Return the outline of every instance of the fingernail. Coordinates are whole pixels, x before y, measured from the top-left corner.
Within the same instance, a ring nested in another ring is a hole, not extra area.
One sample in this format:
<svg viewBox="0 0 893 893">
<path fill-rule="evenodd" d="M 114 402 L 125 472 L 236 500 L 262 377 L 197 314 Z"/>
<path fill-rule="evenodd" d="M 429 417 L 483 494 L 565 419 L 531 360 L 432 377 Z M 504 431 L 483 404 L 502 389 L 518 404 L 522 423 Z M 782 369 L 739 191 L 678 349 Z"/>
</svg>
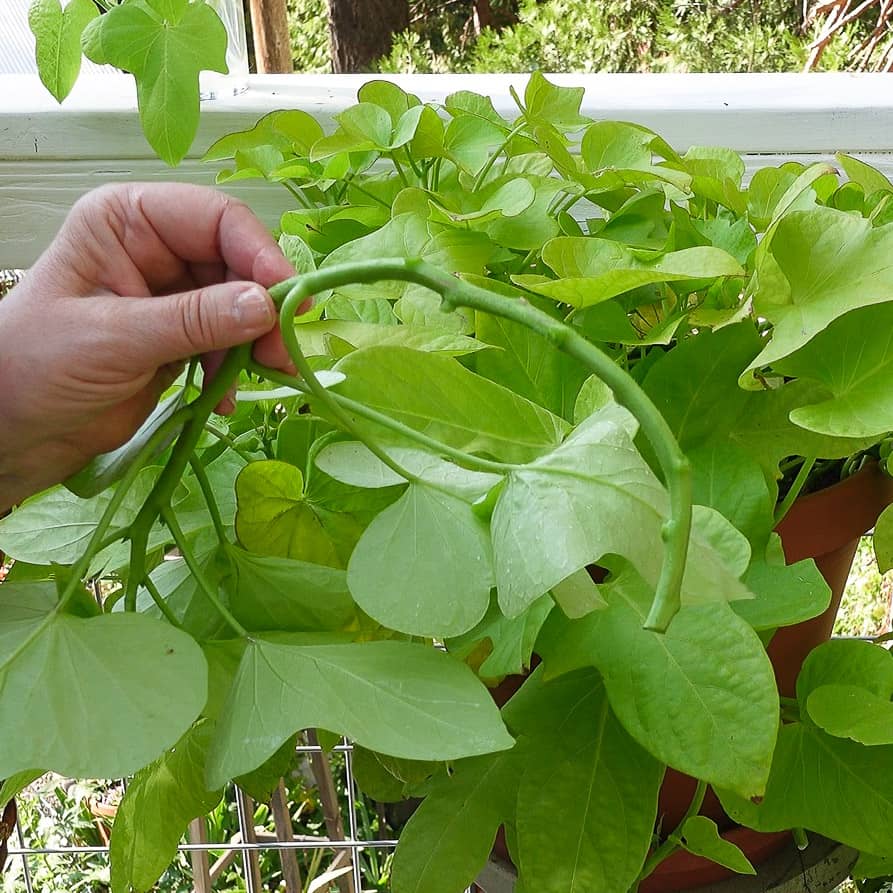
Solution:
<svg viewBox="0 0 893 893">
<path fill-rule="evenodd" d="M 268 328 L 273 325 L 275 318 L 270 299 L 264 291 L 256 287 L 245 290 L 237 297 L 234 307 L 234 314 L 238 323 L 245 328 L 254 329 Z"/>
</svg>

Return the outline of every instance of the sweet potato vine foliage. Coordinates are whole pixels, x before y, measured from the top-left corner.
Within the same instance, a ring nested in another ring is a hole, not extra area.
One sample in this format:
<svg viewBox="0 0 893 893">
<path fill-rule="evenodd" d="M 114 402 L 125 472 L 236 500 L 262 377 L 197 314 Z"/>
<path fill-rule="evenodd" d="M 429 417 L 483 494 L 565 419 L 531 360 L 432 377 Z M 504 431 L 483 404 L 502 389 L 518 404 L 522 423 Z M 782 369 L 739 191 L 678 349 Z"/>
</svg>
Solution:
<svg viewBox="0 0 893 893">
<path fill-rule="evenodd" d="M 830 643 L 811 654 L 796 696 L 781 703 L 763 644 L 775 629 L 819 614 L 830 594 L 811 560 L 785 567 L 773 526 L 816 467 L 844 457 L 856 463 L 893 428 L 888 390 L 892 186 L 875 170 L 842 155 L 839 166 L 786 164 L 757 172 L 745 187 L 743 161 L 728 149 L 695 147 L 681 155 L 645 127 L 581 116 L 581 91 L 532 75 L 510 121 L 484 96 L 462 91 L 427 105 L 389 82 L 370 82 L 327 134 L 302 110 L 279 111 L 213 145 L 207 158 L 227 165 L 219 181 L 260 178 L 290 190 L 296 207 L 281 218 L 279 241 L 301 274 L 273 289 L 298 377 L 256 366 L 247 348 L 232 350 L 216 378 L 199 384 L 193 363 L 132 442 L 0 521 L 0 548 L 16 560 L 0 592 L 1 801 L 44 770 L 97 777 L 135 773 L 112 833 L 112 884 L 116 892 L 151 888 L 191 818 L 210 809 L 228 781 L 281 773 L 281 752 L 307 727 L 355 741 L 360 785 L 378 799 L 425 796 L 403 834 L 394 865 L 393 890 L 458 893 L 474 879 L 502 825 L 525 890 L 625 892 L 680 846 L 745 872 L 750 864 L 696 811 L 709 784 L 737 819 L 761 830 L 801 826 L 846 841 L 879 858 L 893 853 L 893 792 L 885 789 L 893 667 L 887 652 L 870 643 Z M 125 67 L 150 72 L 199 11 L 194 4 L 137 0 L 94 20 L 87 37 L 111 59 L 115 24 L 131 14 L 148 35 L 160 17 L 180 17 L 172 33 Z M 699 779 L 696 798 L 679 827 L 656 826 L 658 788 L 667 765 Z M 529 668 L 535 650 L 542 662 L 500 711 L 487 686 Z M 236 377 L 242 386 L 236 416 L 216 418 L 211 409 Z M 890 557 L 890 521 L 878 527 L 878 553 Z M 312 311 L 294 318 L 307 294 L 317 295 Z M 99 603 L 84 584 L 103 579 Z M 781 474 L 794 481 L 778 504 Z"/>
</svg>

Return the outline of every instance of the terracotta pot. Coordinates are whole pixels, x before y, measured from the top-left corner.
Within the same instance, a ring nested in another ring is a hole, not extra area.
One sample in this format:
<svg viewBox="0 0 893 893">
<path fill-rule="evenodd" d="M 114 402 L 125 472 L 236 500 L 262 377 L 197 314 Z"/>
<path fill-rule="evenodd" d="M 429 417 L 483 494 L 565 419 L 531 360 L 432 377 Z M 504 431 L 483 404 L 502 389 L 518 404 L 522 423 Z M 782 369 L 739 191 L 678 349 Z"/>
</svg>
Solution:
<svg viewBox="0 0 893 893">
<path fill-rule="evenodd" d="M 787 561 L 791 563 L 812 557 L 832 591 L 830 605 L 823 614 L 795 626 L 780 629 L 771 640 L 767 650 L 774 667 L 781 694 L 794 697 L 797 674 L 808 653 L 830 637 L 860 537 L 873 527 L 884 508 L 893 502 L 893 480 L 873 463 L 839 484 L 797 500 L 778 527 Z"/>
<path fill-rule="evenodd" d="M 787 696 L 794 696 L 796 679 L 803 661 L 812 649 L 829 639 L 860 537 L 873 527 L 881 512 L 893 502 L 893 480 L 872 463 L 845 481 L 797 500 L 777 528 L 788 564 L 812 557 L 831 590 L 831 601 L 825 613 L 806 622 L 778 630 L 767 649 L 775 671 L 780 693 Z M 733 873 L 718 864 L 679 850 L 663 862 L 640 886 L 640 893 L 670 893 L 692 889 L 730 877 Z M 765 834 L 735 825 L 725 814 L 712 789 L 708 790 L 701 813 L 716 821 L 724 838 L 736 844 L 754 864 L 760 864 L 783 848 L 789 837 L 789 832 Z M 658 810 L 665 827 L 673 828 L 680 822 L 694 794 L 696 780 L 669 768 L 660 791 Z M 510 677 L 492 692 L 498 704 L 504 704 L 523 683 L 523 677 Z M 509 859 L 501 828 L 494 851 L 502 858 Z"/>
</svg>

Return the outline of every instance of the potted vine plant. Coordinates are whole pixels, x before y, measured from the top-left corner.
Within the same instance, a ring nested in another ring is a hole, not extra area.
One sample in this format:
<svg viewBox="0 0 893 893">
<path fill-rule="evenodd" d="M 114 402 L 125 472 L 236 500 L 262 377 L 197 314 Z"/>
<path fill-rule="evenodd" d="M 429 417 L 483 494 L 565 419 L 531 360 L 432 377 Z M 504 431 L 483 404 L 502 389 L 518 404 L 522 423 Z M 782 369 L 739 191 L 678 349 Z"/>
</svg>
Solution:
<svg viewBox="0 0 893 893">
<path fill-rule="evenodd" d="M 400 837 L 392 889 L 457 893 L 475 879 L 501 827 L 523 891 L 674 889 L 659 865 L 683 850 L 739 871 L 753 871 L 742 851 L 720 834 L 725 815 L 756 832 L 809 829 L 861 849 L 864 874 L 882 875 L 893 850 L 891 656 L 874 643 L 813 641 L 793 689 L 772 670 L 773 635 L 828 612 L 831 590 L 811 558 L 835 549 L 794 551 L 791 515 L 800 496 L 862 468 L 833 490 L 862 490 L 870 500 L 836 551 L 873 524 L 892 494 L 883 470 L 893 413 L 884 378 L 890 359 L 893 185 L 868 165 L 842 155 L 838 166 L 787 164 L 759 171 L 745 187 L 741 157 L 723 148 L 692 148 L 683 155 L 639 125 L 591 120 L 580 114 L 581 93 L 533 74 L 510 122 L 483 96 L 461 91 L 429 106 L 387 81 L 366 84 L 329 134 L 300 109 L 277 112 L 210 148 L 208 160 L 230 162 L 220 181 L 259 176 L 290 190 L 298 207 L 281 218 L 281 243 L 300 275 L 274 289 L 298 378 L 258 367 L 246 349 L 232 350 L 216 378 L 199 390 L 194 363 L 132 442 L 0 520 L 0 548 L 17 560 L 0 591 L 2 802 L 43 770 L 97 777 L 134 773 L 111 833 L 113 889 L 148 890 L 165 866 L 189 820 L 211 808 L 230 779 L 275 773 L 296 732 L 307 727 L 352 738 L 360 784 L 379 798 L 425 797 Z M 672 820 L 658 799 L 667 767 L 695 779 Z M 226 421 L 210 411 L 237 375 L 243 383 L 238 413 Z M 540 661 L 499 711 L 488 689 L 529 668 Z M 79 688 L 100 661 L 111 686 L 98 698 Z M 878 553 L 888 565 L 893 540 L 886 514 L 878 527 Z M 100 578 L 113 581 L 99 606 L 82 583 Z M 700 814 L 710 788 L 725 809 Z M 294 316 L 312 293 L 313 310 Z"/>
</svg>

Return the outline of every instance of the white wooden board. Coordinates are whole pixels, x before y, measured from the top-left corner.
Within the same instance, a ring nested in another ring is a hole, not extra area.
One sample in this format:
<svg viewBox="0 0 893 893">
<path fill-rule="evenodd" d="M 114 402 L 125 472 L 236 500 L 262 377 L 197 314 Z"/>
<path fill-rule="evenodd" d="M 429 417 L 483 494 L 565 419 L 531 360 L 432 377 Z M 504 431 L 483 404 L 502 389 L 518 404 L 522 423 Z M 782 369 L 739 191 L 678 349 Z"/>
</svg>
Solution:
<svg viewBox="0 0 893 893">
<path fill-rule="evenodd" d="M 279 108 L 302 108 L 330 127 L 333 115 L 353 103 L 366 75 L 251 76 L 247 91 L 203 103 L 202 125 L 190 159 L 174 171 L 154 158 L 139 129 L 132 79 L 123 75 L 82 78 L 65 104 L 58 106 L 33 76 L 0 76 L 0 268 L 28 266 L 49 241 L 72 203 L 90 188 L 115 180 L 170 179 L 212 183 L 214 171 L 197 159 L 222 134 L 251 126 L 264 113 Z M 583 111 L 592 117 L 634 121 L 655 129 L 680 151 L 691 145 L 725 145 L 745 154 L 749 169 L 778 162 L 780 156 L 809 160 L 829 158 L 838 150 L 863 155 L 889 173 L 893 173 L 893 94 L 890 75 L 813 74 L 809 75 L 619 75 L 554 75 L 561 84 L 585 86 Z M 498 110 L 509 117 L 516 111 L 508 86 L 523 92 L 526 75 L 415 75 L 390 78 L 426 101 L 440 101 L 449 93 L 462 89 L 490 94 Z M 262 183 L 239 183 L 230 190 L 250 203 L 270 225 L 292 204 L 287 192 Z"/>
</svg>

